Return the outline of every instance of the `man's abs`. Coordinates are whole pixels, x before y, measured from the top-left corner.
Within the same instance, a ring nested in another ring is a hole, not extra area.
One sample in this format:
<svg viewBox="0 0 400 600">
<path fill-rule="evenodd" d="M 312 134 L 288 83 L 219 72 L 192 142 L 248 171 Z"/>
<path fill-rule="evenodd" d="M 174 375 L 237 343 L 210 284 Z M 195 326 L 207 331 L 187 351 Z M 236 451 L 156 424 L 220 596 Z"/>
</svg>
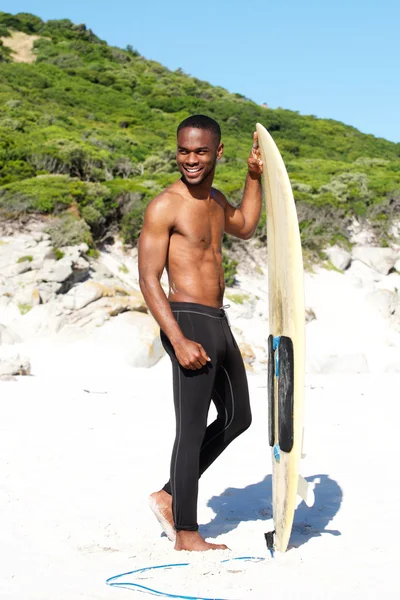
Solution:
<svg viewBox="0 0 400 600">
<path fill-rule="evenodd" d="M 188 249 L 184 252 L 176 253 L 170 248 L 167 267 L 169 279 L 169 290 L 168 299 L 173 302 L 191 302 L 218 308 L 222 306 L 224 291 L 224 277 L 222 263 L 222 256 L 220 250 L 211 248 L 203 251 L 196 249 L 191 251 Z"/>
</svg>

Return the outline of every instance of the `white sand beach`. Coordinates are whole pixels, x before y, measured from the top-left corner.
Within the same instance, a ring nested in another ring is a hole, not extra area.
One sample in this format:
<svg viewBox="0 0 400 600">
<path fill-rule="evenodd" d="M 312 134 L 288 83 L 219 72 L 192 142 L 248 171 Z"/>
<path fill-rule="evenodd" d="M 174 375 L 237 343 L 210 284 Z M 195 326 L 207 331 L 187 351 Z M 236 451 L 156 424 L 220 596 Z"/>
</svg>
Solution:
<svg viewBox="0 0 400 600">
<path fill-rule="evenodd" d="M 397 474 L 397 431 L 400 413 L 398 400 L 400 375 L 309 375 L 306 392 L 307 457 L 302 461 L 304 477 L 315 482 L 315 506 L 298 506 L 289 551 L 270 558 L 263 535 L 271 529 L 271 465 L 266 434 L 267 411 L 265 376 L 249 374 L 254 421 L 252 427 L 231 445 L 200 481 L 199 520 L 204 536 L 227 544 L 231 551 L 196 554 L 175 552 L 147 506 L 147 495 L 163 484 L 167 476 L 174 428 L 168 358 L 163 358 L 152 370 L 136 369 L 117 374 L 100 372 L 90 377 L 20 377 L 17 382 L 2 382 L 0 408 L 0 457 L 2 477 L 0 489 L 1 539 L 0 597 L 5 600 L 129 599 L 140 592 L 106 586 L 105 581 L 111 576 L 148 566 L 190 562 L 190 566 L 149 572 L 123 579 L 172 594 L 232 600 L 262 599 L 277 594 L 281 598 L 360 598 L 396 597 L 395 559 L 397 554 L 396 515 L 400 492 Z M 225 559 L 245 556 L 265 557 L 263 562 L 219 562 Z"/>
</svg>

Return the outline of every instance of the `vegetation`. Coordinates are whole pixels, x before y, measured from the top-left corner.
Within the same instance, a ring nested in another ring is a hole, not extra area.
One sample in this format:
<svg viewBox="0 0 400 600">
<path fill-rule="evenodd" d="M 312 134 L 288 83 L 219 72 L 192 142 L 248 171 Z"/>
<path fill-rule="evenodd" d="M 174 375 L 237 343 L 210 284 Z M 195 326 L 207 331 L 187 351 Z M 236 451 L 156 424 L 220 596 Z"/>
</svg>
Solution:
<svg viewBox="0 0 400 600">
<path fill-rule="evenodd" d="M 250 296 L 246 294 L 232 293 L 227 292 L 226 294 L 225 294 L 228 299 L 237 304 L 244 304 L 245 301 L 249 300 Z"/>
<path fill-rule="evenodd" d="M 235 283 L 235 278 L 237 271 L 236 267 L 237 267 L 239 261 L 229 258 L 227 254 L 223 252 L 223 257 L 222 264 L 224 271 L 225 280 L 225 284 L 229 287 L 233 286 Z"/>
<path fill-rule="evenodd" d="M 33 261 L 33 257 L 30 255 L 24 255 L 26 256 L 19 257 L 17 261 L 17 263 L 27 262 L 31 262 Z"/>
<path fill-rule="evenodd" d="M 65 255 L 65 253 L 58 248 L 54 248 L 54 253 L 56 261 L 57 260 L 61 260 Z"/>
<path fill-rule="evenodd" d="M 26 314 L 32 309 L 32 305 L 29 304 L 19 303 L 18 306 L 21 315 L 25 315 Z"/>
<path fill-rule="evenodd" d="M 127 244 L 134 244 L 138 238 L 146 204 L 177 177 L 174 156 L 176 127 L 182 119 L 194 112 L 206 113 L 221 122 L 226 151 L 217 171 L 216 183 L 234 205 L 240 201 L 246 170 L 246 163 L 256 122 L 262 122 L 272 134 L 285 160 L 297 203 L 303 246 L 311 256 L 319 256 L 324 247 L 333 243 L 349 245 L 349 225 L 354 218 L 371 222 L 380 243 L 390 244 L 390 225 L 400 208 L 400 145 L 367 135 L 334 120 L 324 120 L 281 109 L 273 110 L 262 107 L 238 94 L 233 94 L 187 75 L 179 69 L 172 72 L 156 62 L 147 60 L 129 45 L 125 50 L 109 46 L 84 25 L 75 25 L 67 19 L 45 22 L 33 15 L 0 13 L 0 36 L 5 38 L 15 30 L 40 37 L 34 44 L 35 64 L 15 63 L 10 49 L 0 43 L 0 216 L 10 218 L 32 213 L 53 214 L 57 220 L 48 227 L 56 247 L 84 241 L 92 245 L 103 237 L 111 226 L 118 227 Z M 262 241 L 266 236 L 265 218 L 263 214 L 257 234 Z M 231 282 L 235 266 L 228 262 Z"/>
</svg>

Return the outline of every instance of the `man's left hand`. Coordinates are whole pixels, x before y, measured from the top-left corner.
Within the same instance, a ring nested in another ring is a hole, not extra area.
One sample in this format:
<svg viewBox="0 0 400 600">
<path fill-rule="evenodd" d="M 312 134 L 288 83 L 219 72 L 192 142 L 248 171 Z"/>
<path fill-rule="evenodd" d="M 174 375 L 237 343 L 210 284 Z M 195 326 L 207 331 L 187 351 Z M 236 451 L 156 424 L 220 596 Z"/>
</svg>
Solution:
<svg viewBox="0 0 400 600">
<path fill-rule="evenodd" d="M 253 139 L 253 144 L 248 161 L 248 170 L 250 177 L 256 179 L 260 179 L 263 171 L 263 164 L 258 143 L 258 136 L 257 132 L 254 132 Z"/>
</svg>

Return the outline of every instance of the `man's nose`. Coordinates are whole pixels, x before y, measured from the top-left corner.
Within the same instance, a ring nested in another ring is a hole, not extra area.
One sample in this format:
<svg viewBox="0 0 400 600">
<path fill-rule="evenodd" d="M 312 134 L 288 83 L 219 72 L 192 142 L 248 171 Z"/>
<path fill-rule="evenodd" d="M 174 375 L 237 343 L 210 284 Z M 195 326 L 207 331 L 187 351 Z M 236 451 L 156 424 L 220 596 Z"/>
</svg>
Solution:
<svg viewBox="0 0 400 600">
<path fill-rule="evenodd" d="M 198 163 L 198 159 L 196 154 L 193 152 L 187 156 L 187 160 L 186 162 L 191 165 L 196 164 Z"/>
</svg>

